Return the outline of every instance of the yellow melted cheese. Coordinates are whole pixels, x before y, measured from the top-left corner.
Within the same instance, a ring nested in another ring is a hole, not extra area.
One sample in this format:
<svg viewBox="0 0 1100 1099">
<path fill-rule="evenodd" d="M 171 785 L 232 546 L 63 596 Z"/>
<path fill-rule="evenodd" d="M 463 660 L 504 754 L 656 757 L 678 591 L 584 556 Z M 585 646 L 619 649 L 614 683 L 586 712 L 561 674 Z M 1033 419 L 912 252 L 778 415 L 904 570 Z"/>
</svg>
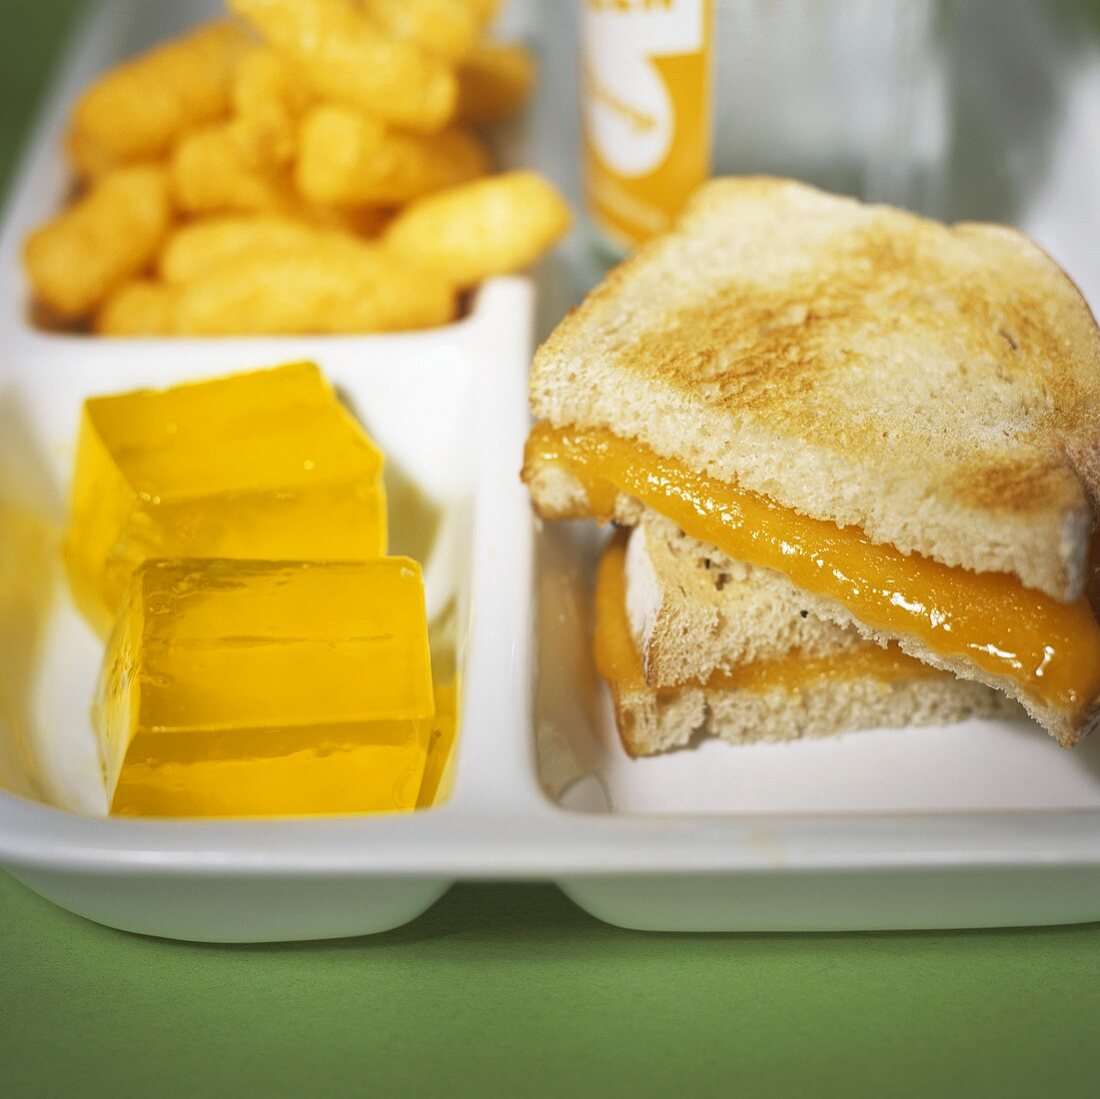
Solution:
<svg viewBox="0 0 1100 1099">
<path fill-rule="evenodd" d="M 903 653 L 894 645 L 884 648 L 867 641 L 857 647 L 826 656 L 806 658 L 795 652 L 778 659 L 753 662 L 715 672 L 704 682 L 662 685 L 662 689 L 678 689 L 683 686 L 703 686 L 708 689 L 746 690 L 757 693 L 776 688 L 790 691 L 824 678 L 840 680 L 871 676 L 886 682 L 917 677 L 935 677 L 947 674 L 931 668 Z M 642 660 L 633 638 L 625 608 L 625 538 L 617 537 L 608 545 L 600 564 L 595 595 L 596 619 L 594 646 L 596 666 L 602 677 L 617 688 L 645 688 L 646 684 Z"/>
<path fill-rule="evenodd" d="M 989 674 L 1016 682 L 1035 701 L 1078 714 L 1100 691 L 1100 628 L 1086 597 L 1068 605 L 1021 584 L 1014 576 L 1000 573 L 976 573 L 872 542 L 861 530 L 802 515 L 763 496 L 697 472 L 634 441 L 626 441 L 605 430 L 555 429 L 544 423 L 536 425 L 528 442 L 527 459 L 561 466 L 584 484 L 593 513 L 609 519 L 618 492 L 631 495 L 678 524 L 688 535 L 713 544 L 735 559 L 780 571 L 805 590 L 837 600 L 868 626 L 896 635 L 913 637 L 943 657 L 966 660 Z"/>
</svg>

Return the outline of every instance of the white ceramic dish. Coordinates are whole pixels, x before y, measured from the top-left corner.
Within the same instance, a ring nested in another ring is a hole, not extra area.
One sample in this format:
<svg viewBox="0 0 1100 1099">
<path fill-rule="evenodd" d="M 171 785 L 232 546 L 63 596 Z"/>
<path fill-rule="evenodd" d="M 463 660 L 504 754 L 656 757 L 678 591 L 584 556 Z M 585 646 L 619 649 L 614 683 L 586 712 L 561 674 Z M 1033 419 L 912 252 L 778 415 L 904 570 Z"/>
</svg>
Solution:
<svg viewBox="0 0 1100 1099">
<path fill-rule="evenodd" d="M 732 750 L 716 743 L 665 758 L 630 763 L 614 743 L 607 705 L 588 658 L 587 599 L 597 536 L 588 526 L 561 525 L 536 537 L 517 475 L 527 426 L 525 384 L 533 314 L 532 287 L 522 278 L 491 281 L 464 322 L 432 332 L 386 337 L 311 340 L 99 341 L 37 333 L 25 322 L 17 253 L 24 232 L 53 209 L 67 181 L 55 150 L 65 103 L 104 64 L 193 18 L 197 9 L 114 0 L 87 22 L 17 187 L 0 244 L 0 502 L 32 510 L 30 584 L 0 614 L 0 698 L 16 699 L 16 725 L 0 728 L 0 863 L 33 888 L 69 909 L 113 926 L 160 935 L 226 941 L 325 937 L 380 931 L 413 919 L 458 878 L 552 879 L 589 912 L 614 924 L 658 930 L 777 930 L 968 926 L 1068 922 L 1100 918 L 1100 742 L 1068 754 L 1030 725 L 978 722 L 952 728 L 856 734 L 833 741 Z M 56 536 L 80 402 L 88 394 L 301 358 L 315 358 L 344 391 L 405 476 L 429 504 L 395 525 L 395 541 L 423 550 L 425 529 L 437 532 L 428 557 L 430 599 L 437 610 L 457 597 L 456 656 L 467 686 L 452 794 L 435 809 L 403 816 L 257 821 L 151 821 L 105 818 L 87 709 L 99 651 L 51 570 L 52 554 L 32 551 Z M 1100 165 L 1079 156 L 1091 108 L 1100 102 L 1100 67 L 1093 58 L 1076 76 L 1045 182 L 1022 219 L 1100 302 L 1100 265 L 1092 255 Z M 569 176 L 571 120 L 560 103 L 569 86 L 567 38 L 555 4 L 544 56 L 544 82 L 556 92 L 536 105 L 526 149 L 553 174 Z M 579 245 L 563 256 L 574 272 L 585 269 Z M 0 567 L 19 556 L 11 540 L 0 548 Z"/>
</svg>

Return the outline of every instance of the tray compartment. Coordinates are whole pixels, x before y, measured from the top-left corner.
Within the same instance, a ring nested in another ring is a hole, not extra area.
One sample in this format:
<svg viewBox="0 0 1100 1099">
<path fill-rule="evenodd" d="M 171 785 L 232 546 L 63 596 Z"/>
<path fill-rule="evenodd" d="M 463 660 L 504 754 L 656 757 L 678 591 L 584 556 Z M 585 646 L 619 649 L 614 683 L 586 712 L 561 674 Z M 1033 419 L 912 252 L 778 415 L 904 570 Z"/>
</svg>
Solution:
<svg viewBox="0 0 1100 1099">
<path fill-rule="evenodd" d="M 454 324 L 428 331 L 363 337 L 119 340 L 44 331 L 31 323 L 19 258 L 23 237 L 56 209 L 70 184 L 59 151 L 68 105 L 83 86 L 110 63 L 222 9 L 215 0 L 160 7 L 131 0 L 107 0 L 93 6 L 76 34 L 13 191 L 0 237 L 0 320 L 7 333 L 0 366 L 0 560 L 12 583 L 0 587 L 0 790 L 0 861 L 28 885 L 71 910 L 114 926 L 156 935 L 220 941 L 307 938 L 383 931 L 417 916 L 457 877 L 452 836 L 478 837 L 484 812 L 521 798 L 540 803 L 532 769 L 525 765 L 521 732 L 527 652 L 511 640 L 523 632 L 529 600 L 508 595 L 513 579 L 525 593 L 530 534 L 516 473 L 524 426 L 524 378 L 531 351 L 533 288 L 523 277 L 490 280 L 472 298 L 468 314 Z M 109 818 L 89 710 L 103 647 L 71 606 L 57 556 L 81 401 L 88 395 L 174 383 L 301 359 L 316 360 L 386 453 L 393 553 L 408 552 L 424 562 L 434 658 L 455 666 L 465 695 L 448 794 L 429 810 L 408 814 L 313 819 L 169 821 Z M 501 708 L 500 669 L 515 668 L 512 706 Z"/>
</svg>

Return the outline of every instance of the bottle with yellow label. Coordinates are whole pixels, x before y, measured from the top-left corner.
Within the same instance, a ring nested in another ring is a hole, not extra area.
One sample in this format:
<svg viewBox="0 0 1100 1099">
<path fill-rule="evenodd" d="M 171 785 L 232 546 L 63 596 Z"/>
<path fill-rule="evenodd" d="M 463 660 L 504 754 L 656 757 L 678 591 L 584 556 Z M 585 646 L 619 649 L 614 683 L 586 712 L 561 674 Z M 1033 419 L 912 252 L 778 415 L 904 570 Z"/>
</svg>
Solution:
<svg viewBox="0 0 1100 1099">
<path fill-rule="evenodd" d="M 690 194 L 708 176 L 711 159 L 710 89 L 712 0 L 652 0 L 632 3 L 627 0 L 584 0 L 580 67 L 585 195 L 596 230 L 614 250 L 625 250 L 668 227 Z"/>
<path fill-rule="evenodd" d="M 792 176 L 841 193 L 908 206 L 929 214 L 942 214 L 944 166 L 948 141 L 947 51 L 950 17 L 963 0 L 712 0 L 582 0 L 580 64 L 584 189 L 591 222 L 601 243 L 616 256 L 669 227 L 692 192 L 711 174 L 763 173 Z"/>
</svg>

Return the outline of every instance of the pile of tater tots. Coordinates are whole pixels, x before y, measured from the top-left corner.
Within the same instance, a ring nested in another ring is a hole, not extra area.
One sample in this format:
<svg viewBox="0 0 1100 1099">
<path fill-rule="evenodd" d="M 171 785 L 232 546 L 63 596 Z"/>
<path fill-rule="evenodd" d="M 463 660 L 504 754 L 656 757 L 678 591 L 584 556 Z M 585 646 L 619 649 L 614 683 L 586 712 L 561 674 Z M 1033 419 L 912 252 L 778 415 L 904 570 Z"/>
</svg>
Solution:
<svg viewBox="0 0 1100 1099">
<path fill-rule="evenodd" d="M 344 333 L 400 330 L 445 324 L 457 315 L 465 292 L 487 277 L 525 269 L 569 229 L 570 210 L 553 186 L 530 170 L 494 174 L 485 129 L 521 108 L 535 81 L 534 61 L 522 46 L 489 41 L 495 0 L 228 0 L 229 15 L 112 69 L 85 90 L 73 108 L 65 146 L 77 180 L 71 204 L 27 239 L 24 257 L 38 318 L 45 325 L 122 336 Z"/>
</svg>

